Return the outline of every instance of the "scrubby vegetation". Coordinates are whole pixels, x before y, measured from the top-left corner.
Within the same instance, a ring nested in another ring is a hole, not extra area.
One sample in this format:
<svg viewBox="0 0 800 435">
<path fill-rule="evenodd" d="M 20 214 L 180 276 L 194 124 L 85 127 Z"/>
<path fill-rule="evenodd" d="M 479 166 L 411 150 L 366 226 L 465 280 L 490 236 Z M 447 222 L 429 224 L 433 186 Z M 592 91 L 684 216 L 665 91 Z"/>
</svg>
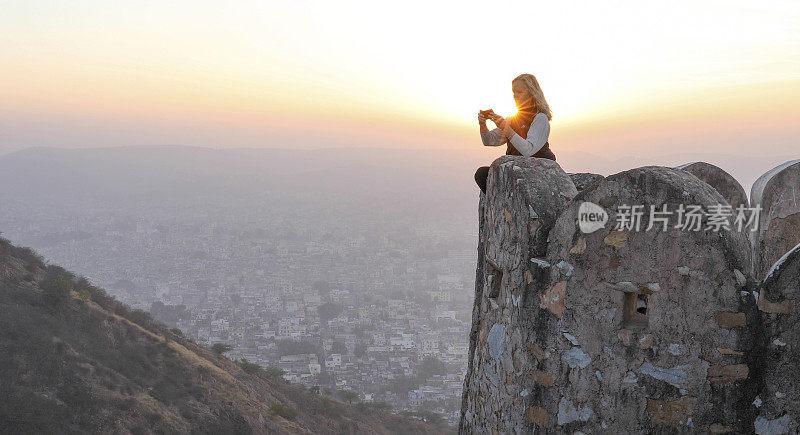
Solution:
<svg viewBox="0 0 800 435">
<path fill-rule="evenodd" d="M 214 343 L 211 348 L 216 354 L 220 355 L 230 351 L 233 348 L 229 345 L 224 343 Z"/>
<path fill-rule="evenodd" d="M 131 310 L 85 279 L 57 266 L 47 264 L 34 252 L 26 248 L 17 248 L 0 237 L 0 417 L 0 433 L 229 433 L 234 434 L 300 432 L 329 433 L 439 433 L 443 428 L 422 423 L 417 416 L 403 417 L 378 406 L 352 406 L 314 393 L 284 381 L 281 369 L 260 367 L 244 359 L 234 362 L 222 355 L 229 349 L 218 347 L 210 349 L 200 346 L 176 329 L 170 330 L 145 311 Z"/>
<path fill-rule="evenodd" d="M 288 420 L 294 420 L 297 416 L 297 411 L 278 402 L 274 402 L 270 409 L 276 414 Z"/>
<path fill-rule="evenodd" d="M 354 400 L 358 398 L 358 393 L 354 391 L 350 390 L 339 390 L 338 392 L 337 390 L 337 395 L 341 400 L 346 402 L 351 404 Z"/>
</svg>

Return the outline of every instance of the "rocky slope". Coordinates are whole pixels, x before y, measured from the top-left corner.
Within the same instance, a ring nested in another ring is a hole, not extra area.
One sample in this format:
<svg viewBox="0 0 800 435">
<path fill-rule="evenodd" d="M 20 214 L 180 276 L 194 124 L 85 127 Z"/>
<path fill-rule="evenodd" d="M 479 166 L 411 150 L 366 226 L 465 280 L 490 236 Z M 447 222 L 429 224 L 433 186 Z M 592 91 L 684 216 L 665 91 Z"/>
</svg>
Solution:
<svg viewBox="0 0 800 435">
<path fill-rule="evenodd" d="M 418 420 L 368 408 L 349 405 L 317 395 L 254 366 L 232 361 L 205 348 L 151 320 L 146 312 L 131 311 L 98 288 L 57 266 L 47 265 L 31 250 L 14 246 L 0 238 L 0 433 L 343 433 L 429 433 L 446 432 L 447 428 L 435 427 Z"/>
</svg>

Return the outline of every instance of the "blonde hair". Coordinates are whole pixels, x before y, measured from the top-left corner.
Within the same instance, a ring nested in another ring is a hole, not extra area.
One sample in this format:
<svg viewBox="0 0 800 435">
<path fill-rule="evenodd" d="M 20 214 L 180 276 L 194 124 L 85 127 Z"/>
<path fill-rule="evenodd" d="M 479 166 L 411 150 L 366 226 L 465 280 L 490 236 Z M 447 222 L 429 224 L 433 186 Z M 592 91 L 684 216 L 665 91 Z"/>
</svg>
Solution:
<svg viewBox="0 0 800 435">
<path fill-rule="evenodd" d="M 547 116 L 548 120 L 552 120 L 552 115 L 551 110 L 544 96 L 540 86 L 535 76 L 531 74 L 521 74 L 512 80 L 512 84 L 517 81 L 522 81 L 528 89 L 534 100 L 534 104 L 540 113 L 543 113 Z"/>
</svg>

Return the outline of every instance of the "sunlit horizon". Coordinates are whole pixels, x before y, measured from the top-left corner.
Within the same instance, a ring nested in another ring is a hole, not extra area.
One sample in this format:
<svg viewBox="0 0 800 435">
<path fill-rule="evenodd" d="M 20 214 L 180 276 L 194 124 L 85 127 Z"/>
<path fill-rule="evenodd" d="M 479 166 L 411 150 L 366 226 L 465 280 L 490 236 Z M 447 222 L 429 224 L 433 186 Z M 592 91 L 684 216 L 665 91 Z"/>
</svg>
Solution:
<svg viewBox="0 0 800 435">
<path fill-rule="evenodd" d="M 5 66 L 0 74 L 0 124 L 8 133 L 0 145 L 0 152 L 38 145 L 67 147 L 172 144 L 223 147 L 295 147 L 303 149 L 345 145 L 456 149 L 477 146 L 476 111 L 491 108 L 503 115 L 514 111 L 510 80 L 520 73 L 535 73 L 553 110 L 552 141 L 553 150 L 647 154 L 658 141 L 699 134 L 708 139 L 706 151 L 746 153 L 749 142 L 729 138 L 737 130 L 749 138 L 764 133 L 771 143 L 759 144 L 761 153 L 789 153 L 800 130 L 796 121 L 800 111 L 800 6 L 793 2 L 682 2 L 663 4 L 621 2 L 612 8 L 595 4 L 461 4 L 457 7 L 432 2 L 404 3 L 402 8 L 366 2 L 243 2 L 221 8 L 210 2 L 132 2 L 127 9 L 115 4 L 63 1 L 50 6 L 17 1 L 3 7 L 0 55 Z"/>
</svg>

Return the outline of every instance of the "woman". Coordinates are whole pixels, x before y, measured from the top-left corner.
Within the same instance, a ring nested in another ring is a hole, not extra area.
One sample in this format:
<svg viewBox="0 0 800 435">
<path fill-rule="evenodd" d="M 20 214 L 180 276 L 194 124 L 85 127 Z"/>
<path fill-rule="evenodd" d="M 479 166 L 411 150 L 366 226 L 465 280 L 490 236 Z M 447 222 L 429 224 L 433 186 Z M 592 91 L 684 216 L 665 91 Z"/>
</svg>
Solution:
<svg viewBox="0 0 800 435">
<path fill-rule="evenodd" d="M 523 74 L 512 80 L 512 89 L 518 113 L 506 119 L 490 111 L 485 117 L 484 112 L 479 112 L 478 116 L 481 138 L 485 146 L 498 146 L 507 143 L 506 155 L 520 155 L 528 157 L 547 158 L 555 161 L 556 157 L 550 149 L 548 141 L 552 116 L 549 106 L 545 99 L 537 79 L 532 74 Z M 485 194 L 489 165 L 478 168 L 475 174 L 475 180 Z M 495 123 L 497 128 L 489 131 L 486 125 L 487 116 Z"/>
</svg>

